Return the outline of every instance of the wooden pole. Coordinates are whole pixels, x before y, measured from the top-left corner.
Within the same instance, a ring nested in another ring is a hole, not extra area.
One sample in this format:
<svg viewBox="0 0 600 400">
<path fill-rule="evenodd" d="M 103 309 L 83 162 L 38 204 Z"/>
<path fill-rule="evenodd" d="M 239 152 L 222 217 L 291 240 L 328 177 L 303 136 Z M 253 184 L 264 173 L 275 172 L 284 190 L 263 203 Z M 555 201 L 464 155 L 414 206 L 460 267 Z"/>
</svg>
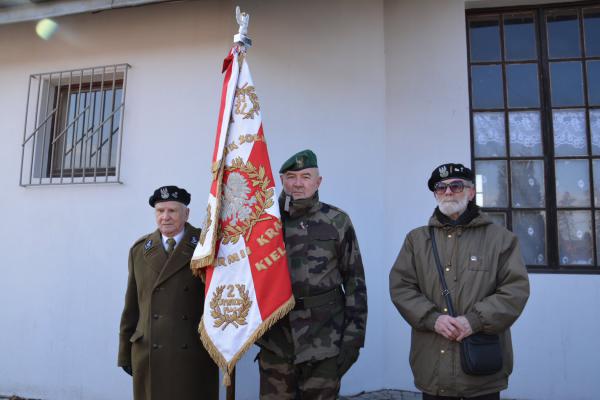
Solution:
<svg viewBox="0 0 600 400">
<path fill-rule="evenodd" d="M 226 394 L 226 400 L 235 400 L 235 382 L 236 370 L 235 367 L 232 371 L 231 376 L 230 374 L 231 383 L 228 387 L 227 385 Z"/>
</svg>

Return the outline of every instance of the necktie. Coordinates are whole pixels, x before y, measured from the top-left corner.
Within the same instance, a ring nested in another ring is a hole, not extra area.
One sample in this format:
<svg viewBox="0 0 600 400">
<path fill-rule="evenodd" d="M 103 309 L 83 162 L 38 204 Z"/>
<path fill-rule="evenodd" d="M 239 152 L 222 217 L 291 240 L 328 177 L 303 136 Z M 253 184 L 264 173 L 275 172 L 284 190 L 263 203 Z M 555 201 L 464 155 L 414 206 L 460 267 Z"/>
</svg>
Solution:
<svg viewBox="0 0 600 400">
<path fill-rule="evenodd" d="M 168 238 L 167 241 L 167 254 L 170 255 L 172 254 L 176 244 L 176 241 L 172 238 Z"/>
</svg>

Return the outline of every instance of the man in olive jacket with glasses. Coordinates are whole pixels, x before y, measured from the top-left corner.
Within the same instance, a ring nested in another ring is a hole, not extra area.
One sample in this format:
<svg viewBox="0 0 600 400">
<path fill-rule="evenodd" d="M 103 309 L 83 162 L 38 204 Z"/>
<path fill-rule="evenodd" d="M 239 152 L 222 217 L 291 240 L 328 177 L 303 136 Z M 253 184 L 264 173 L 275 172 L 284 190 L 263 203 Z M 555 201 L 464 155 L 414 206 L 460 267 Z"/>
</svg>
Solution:
<svg viewBox="0 0 600 400">
<path fill-rule="evenodd" d="M 473 172 L 461 164 L 442 164 L 432 172 L 427 186 L 434 194 L 438 206 L 426 226 L 412 230 L 407 236 L 389 277 L 391 299 L 403 317 L 412 327 L 410 362 L 416 387 L 422 391 L 424 400 L 438 399 L 443 400 L 460 399 L 499 400 L 499 392 L 507 388 L 509 375 L 512 371 L 513 361 L 510 327 L 521 314 L 529 295 L 528 275 L 522 259 L 516 236 L 481 213 L 473 200 L 475 193 Z M 477 376 L 465 374 L 461 366 L 459 344 L 465 337 L 478 332 L 499 335 L 502 351 L 503 365 L 500 371 L 491 375 Z M 449 315 L 433 253 L 429 226 L 433 227 L 444 274 L 457 317 Z"/>
</svg>

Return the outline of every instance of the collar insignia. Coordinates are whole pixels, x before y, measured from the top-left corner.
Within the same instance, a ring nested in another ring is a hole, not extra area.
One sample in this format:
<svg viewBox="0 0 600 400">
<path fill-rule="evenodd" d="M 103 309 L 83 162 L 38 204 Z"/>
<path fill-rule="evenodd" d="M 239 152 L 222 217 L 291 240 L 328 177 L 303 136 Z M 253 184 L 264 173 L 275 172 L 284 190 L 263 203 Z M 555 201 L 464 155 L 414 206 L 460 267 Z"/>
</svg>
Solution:
<svg viewBox="0 0 600 400">
<path fill-rule="evenodd" d="M 144 248 L 146 251 L 150 249 L 151 248 L 153 243 L 152 239 L 148 239 L 145 244 L 144 247 Z"/>
<path fill-rule="evenodd" d="M 190 243 L 195 246 L 198 244 L 198 237 L 196 236 L 192 236 L 190 240 Z"/>
</svg>

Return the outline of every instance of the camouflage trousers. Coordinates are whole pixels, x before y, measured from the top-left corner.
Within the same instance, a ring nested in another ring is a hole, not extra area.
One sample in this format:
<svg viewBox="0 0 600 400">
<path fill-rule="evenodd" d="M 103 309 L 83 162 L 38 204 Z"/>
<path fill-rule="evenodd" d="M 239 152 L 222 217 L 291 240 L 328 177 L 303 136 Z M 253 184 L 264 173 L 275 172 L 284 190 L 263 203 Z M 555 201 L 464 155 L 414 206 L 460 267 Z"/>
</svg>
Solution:
<svg viewBox="0 0 600 400">
<path fill-rule="evenodd" d="M 260 388 L 260 400 L 336 400 L 340 387 L 340 380 L 337 369 L 337 362 L 335 357 L 313 362 L 307 362 L 299 364 L 294 364 L 282 358 L 267 350 L 262 349 L 259 354 Z"/>
</svg>

